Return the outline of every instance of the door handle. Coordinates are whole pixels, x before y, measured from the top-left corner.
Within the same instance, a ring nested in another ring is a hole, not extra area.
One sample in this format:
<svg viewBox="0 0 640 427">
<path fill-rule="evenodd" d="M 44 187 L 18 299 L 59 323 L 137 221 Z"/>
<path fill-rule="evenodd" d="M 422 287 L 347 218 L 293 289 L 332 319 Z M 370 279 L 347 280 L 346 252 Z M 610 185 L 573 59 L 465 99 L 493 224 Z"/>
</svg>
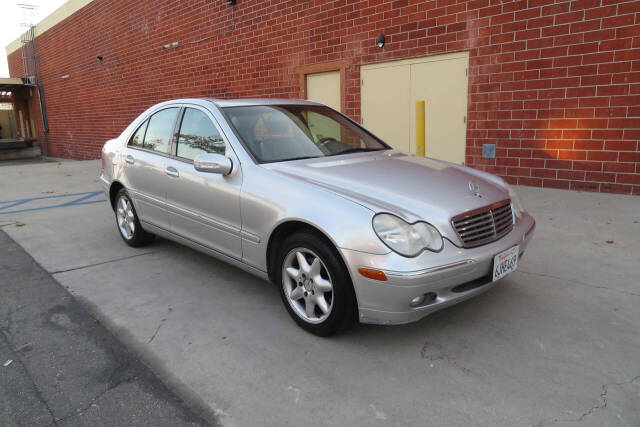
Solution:
<svg viewBox="0 0 640 427">
<path fill-rule="evenodd" d="M 179 173 L 177 169 L 171 166 L 170 166 L 165 169 L 166 174 L 171 177 L 175 177 L 175 178 L 179 177 Z"/>
<path fill-rule="evenodd" d="M 130 164 L 134 164 L 134 157 L 131 155 L 127 155 L 125 158 L 126 163 Z"/>
</svg>

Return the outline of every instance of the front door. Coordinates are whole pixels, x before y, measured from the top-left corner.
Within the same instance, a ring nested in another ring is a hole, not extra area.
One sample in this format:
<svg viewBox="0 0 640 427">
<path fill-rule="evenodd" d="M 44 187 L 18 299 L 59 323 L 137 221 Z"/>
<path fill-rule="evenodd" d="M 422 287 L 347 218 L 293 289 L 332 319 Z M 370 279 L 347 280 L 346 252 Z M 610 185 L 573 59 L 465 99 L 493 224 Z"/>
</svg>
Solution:
<svg viewBox="0 0 640 427">
<path fill-rule="evenodd" d="M 169 177 L 166 187 L 167 195 L 167 206 L 171 231 L 183 237 L 237 259 L 241 259 L 242 255 L 240 231 L 241 227 L 240 202 L 240 193 L 242 181 L 242 173 L 238 159 L 225 141 L 212 115 L 203 108 L 194 106 L 185 108 L 176 138 L 175 158 L 168 159 L 166 166 Z M 226 154 L 233 161 L 233 171 L 227 176 L 196 171 L 192 163 L 196 156 L 205 153 Z"/>
</svg>

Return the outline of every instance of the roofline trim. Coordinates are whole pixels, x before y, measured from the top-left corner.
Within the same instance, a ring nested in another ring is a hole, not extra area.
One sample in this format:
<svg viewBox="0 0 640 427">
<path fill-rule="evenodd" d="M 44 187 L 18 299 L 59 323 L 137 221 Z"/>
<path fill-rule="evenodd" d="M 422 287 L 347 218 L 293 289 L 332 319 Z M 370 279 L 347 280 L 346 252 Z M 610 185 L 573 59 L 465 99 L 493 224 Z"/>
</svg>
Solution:
<svg viewBox="0 0 640 427">
<path fill-rule="evenodd" d="M 1 78 L 0 79 L 0 85 L 24 85 L 24 83 L 21 78 L 13 77 L 3 77 Z"/>
<path fill-rule="evenodd" d="M 39 36 L 59 23 L 94 1 L 95 0 L 69 0 L 35 25 L 35 37 Z M 12 42 L 6 46 L 6 52 L 8 56 L 22 47 L 21 39 L 22 34 Z"/>
</svg>

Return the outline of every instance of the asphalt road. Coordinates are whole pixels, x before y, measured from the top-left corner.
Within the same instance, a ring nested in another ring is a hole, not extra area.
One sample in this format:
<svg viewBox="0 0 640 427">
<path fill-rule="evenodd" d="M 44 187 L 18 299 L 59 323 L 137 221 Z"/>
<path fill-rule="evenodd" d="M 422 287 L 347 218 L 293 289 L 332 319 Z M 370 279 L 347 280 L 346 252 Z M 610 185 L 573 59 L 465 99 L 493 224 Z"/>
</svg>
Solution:
<svg viewBox="0 0 640 427">
<path fill-rule="evenodd" d="M 5 427 L 14 426 L 90 426 L 109 425 L 198 426 L 207 424 L 165 387 L 153 373 L 139 361 L 110 333 L 85 311 L 83 307 L 45 271 L 18 245 L 0 230 L 0 425 Z"/>
<path fill-rule="evenodd" d="M 326 340 L 304 332 L 289 318 L 274 286 L 200 253 L 160 238 L 147 248 L 127 248 L 117 233 L 113 213 L 98 190 L 99 161 L 0 166 L 0 227 L 22 247 L 80 303 L 182 399 L 224 427 L 253 425 L 304 426 L 349 425 L 514 426 L 640 426 L 640 270 L 637 265 L 640 248 L 640 197 L 520 187 L 526 206 L 537 220 L 536 234 L 516 272 L 502 279 L 491 291 L 411 324 L 391 327 L 361 325 L 344 334 Z M 98 371 L 89 367 L 83 375 L 99 376 Z M 42 325 L 42 335 L 52 333 Z M 27 341 L 15 341 L 15 349 Z"/>
</svg>

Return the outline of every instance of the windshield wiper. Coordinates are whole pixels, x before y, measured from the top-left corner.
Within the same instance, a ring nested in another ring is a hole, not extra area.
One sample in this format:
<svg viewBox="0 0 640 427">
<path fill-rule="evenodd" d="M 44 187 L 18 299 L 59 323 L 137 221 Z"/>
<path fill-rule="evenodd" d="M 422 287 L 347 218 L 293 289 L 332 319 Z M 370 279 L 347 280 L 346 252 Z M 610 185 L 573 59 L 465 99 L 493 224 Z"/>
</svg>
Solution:
<svg viewBox="0 0 640 427">
<path fill-rule="evenodd" d="M 324 157 L 322 156 L 302 156 L 300 157 L 288 158 L 280 160 L 275 160 L 270 162 L 276 162 L 293 161 L 297 160 L 310 159 Z"/>
<path fill-rule="evenodd" d="M 332 156 L 360 152 L 364 152 L 379 151 L 386 150 L 386 148 L 351 148 L 329 155 Z"/>
<path fill-rule="evenodd" d="M 292 161 L 308 159 L 320 158 L 325 157 L 330 157 L 338 155 L 359 152 L 366 152 L 387 150 L 387 148 L 353 148 L 345 150 L 326 156 L 304 156 L 291 158 L 279 159 L 261 162 L 264 163 L 272 163 Z"/>
</svg>

